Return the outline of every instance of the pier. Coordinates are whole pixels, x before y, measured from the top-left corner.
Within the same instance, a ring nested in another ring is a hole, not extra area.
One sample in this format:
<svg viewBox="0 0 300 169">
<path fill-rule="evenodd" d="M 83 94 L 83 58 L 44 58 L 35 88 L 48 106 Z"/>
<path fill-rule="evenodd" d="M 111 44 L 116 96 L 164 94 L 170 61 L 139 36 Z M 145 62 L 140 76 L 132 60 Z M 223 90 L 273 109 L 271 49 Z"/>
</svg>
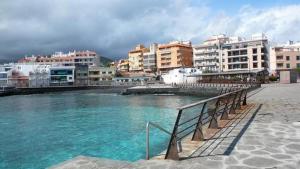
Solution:
<svg viewBox="0 0 300 169">
<path fill-rule="evenodd" d="M 211 139 L 205 140 L 200 147 L 196 149 L 188 156 L 177 161 L 171 160 L 160 160 L 153 158 L 150 160 L 141 160 L 133 163 L 118 161 L 89 157 L 80 156 L 52 167 L 56 169 L 77 168 L 169 168 L 201 168 L 205 169 L 212 168 L 287 168 L 298 168 L 300 164 L 300 111 L 299 107 L 300 84 L 266 84 L 259 88 L 248 93 L 247 105 L 251 107 L 248 111 L 238 114 L 232 122 L 217 135 Z"/>
</svg>

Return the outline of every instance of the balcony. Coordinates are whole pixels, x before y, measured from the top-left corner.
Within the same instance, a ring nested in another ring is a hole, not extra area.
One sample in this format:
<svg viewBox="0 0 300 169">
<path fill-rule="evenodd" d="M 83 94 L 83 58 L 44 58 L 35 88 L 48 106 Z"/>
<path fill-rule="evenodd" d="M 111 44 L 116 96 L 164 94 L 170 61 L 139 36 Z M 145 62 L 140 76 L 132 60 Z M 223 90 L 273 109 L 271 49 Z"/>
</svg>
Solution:
<svg viewBox="0 0 300 169">
<path fill-rule="evenodd" d="M 209 63 L 203 62 L 205 63 L 195 63 L 195 66 L 200 66 L 204 67 L 207 66 L 205 67 L 213 66 L 217 66 L 217 63 L 213 62 Z"/>
</svg>

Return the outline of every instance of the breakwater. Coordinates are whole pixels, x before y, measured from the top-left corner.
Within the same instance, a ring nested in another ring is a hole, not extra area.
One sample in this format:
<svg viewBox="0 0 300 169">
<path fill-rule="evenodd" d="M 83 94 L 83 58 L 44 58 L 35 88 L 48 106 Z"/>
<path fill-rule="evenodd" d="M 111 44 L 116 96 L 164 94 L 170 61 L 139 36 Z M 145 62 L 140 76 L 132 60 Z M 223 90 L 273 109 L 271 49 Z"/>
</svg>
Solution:
<svg viewBox="0 0 300 169">
<path fill-rule="evenodd" d="M 162 85 L 142 86 L 138 86 L 129 88 L 123 91 L 122 94 L 126 95 L 135 94 L 170 94 L 181 95 L 200 96 L 211 97 L 219 94 L 225 89 L 230 90 L 236 88 L 247 88 L 248 90 L 252 90 L 258 88 L 256 87 L 260 87 L 260 84 L 230 84 L 210 83 L 204 83 L 200 84 L 192 84 L 172 85 Z"/>
<path fill-rule="evenodd" d="M 204 87 L 190 88 L 172 87 L 151 87 L 143 86 L 141 87 L 134 87 L 126 89 L 124 92 L 122 92 L 123 95 L 138 94 L 170 94 L 181 95 L 200 96 L 207 96 L 205 97 L 215 96 L 219 94 L 221 92 L 222 88 L 220 87 Z"/>
<path fill-rule="evenodd" d="M 133 87 L 131 86 L 118 86 L 104 85 L 102 86 L 58 86 L 39 88 L 17 88 L 4 91 L 0 93 L 0 97 L 2 96 L 19 95 L 38 94 L 56 92 L 72 91 L 81 90 L 93 90 L 95 89 L 102 93 L 120 93 L 129 87 Z"/>
</svg>

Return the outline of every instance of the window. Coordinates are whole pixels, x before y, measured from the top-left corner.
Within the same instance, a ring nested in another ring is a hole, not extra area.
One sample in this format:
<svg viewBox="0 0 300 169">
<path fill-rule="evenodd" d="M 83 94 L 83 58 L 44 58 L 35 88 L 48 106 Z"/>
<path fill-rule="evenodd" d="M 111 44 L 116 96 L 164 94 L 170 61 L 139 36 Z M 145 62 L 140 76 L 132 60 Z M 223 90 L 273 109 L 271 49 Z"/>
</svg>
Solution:
<svg viewBox="0 0 300 169">
<path fill-rule="evenodd" d="M 253 68 L 257 68 L 257 63 L 253 63 Z"/>
<path fill-rule="evenodd" d="M 286 60 L 289 61 L 290 60 L 290 56 L 286 56 Z"/>
<path fill-rule="evenodd" d="M 257 56 L 253 56 L 253 61 L 257 61 Z"/>
<path fill-rule="evenodd" d="M 242 50 L 240 51 L 241 55 L 246 55 L 247 54 L 247 50 Z"/>
<path fill-rule="evenodd" d="M 282 60 L 283 58 L 283 56 L 281 54 L 280 56 L 276 56 L 277 61 L 278 60 Z"/>
<path fill-rule="evenodd" d="M 286 68 L 290 68 L 290 64 L 286 64 Z"/>
<path fill-rule="evenodd" d="M 297 68 L 300 68 L 300 63 L 297 63 Z"/>
<path fill-rule="evenodd" d="M 253 48 L 255 49 L 252 49 L 252 53 L 255 54 L 257 54 L 257 48 Z"/>
<path fill-rule="evenodd" d="M 284 67 L 283 66 L 283 63 L 277 63 L 277 67 L 280 68 Z"/>
<path fill-rule="evenodd" d="M 0 76 L 0 78 L 7 78 L 7 73 L 1 73 Z"/>
<path fill-rule="evenodd" d="M 300 56 L 296 56 L 296 60 L 300 60 Z"/>
</svg>

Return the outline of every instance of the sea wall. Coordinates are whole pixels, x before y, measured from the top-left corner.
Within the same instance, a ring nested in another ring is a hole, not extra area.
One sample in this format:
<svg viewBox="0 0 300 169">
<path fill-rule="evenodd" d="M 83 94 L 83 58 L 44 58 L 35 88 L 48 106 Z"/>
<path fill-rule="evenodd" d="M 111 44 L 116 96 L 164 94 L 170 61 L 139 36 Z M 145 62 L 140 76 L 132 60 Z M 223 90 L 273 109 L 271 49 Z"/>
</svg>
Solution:
<svg viewBox="0 0 300 169">
<path fill-rule="evenodd" d="M 107 85 L 103 86 L 80 86 L 76 87 L 72 86 L 60 86 L 54 87 L 36 88 L 17 88 L 13 90 L 5 91 L 0 93 L 0 97 L 2 96 L 19 95 L 38 94 L 56 92 L 74 91 L 79 90 L 97 90 L 98 92 L 105 93 L 120 93 L 129 87 L 133 87 L 131 86 L 116 86 Z"/>
<path fill-rule="evenodd" d="M 222 89 L 223 88 L 217 87 L 198 87 L 193 88 L 189 87 L 190 88 L 169 87 L 165 87 L 161 88 L 157 87 L 153 88 L 154 87 L 141 87 L 137 88 L 133 87 L 134 88 L 129 88 L 125 90 L 122 94 L 126 95 L 135 94 L 167 94 L 184 95 L 203 96 L 207 97 L 214 96 L 218 95 Z"/>
</svg>

